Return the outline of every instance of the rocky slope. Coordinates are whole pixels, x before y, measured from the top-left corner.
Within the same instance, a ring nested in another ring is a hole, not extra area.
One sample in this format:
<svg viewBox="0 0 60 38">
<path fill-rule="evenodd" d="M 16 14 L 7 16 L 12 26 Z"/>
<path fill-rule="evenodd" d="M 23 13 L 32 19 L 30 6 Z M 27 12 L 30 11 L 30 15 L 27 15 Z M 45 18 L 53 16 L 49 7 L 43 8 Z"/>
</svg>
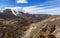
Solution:
<svg viewBox="0 0 60 38">
<path fill-rule="evenodd" d="M 54 15 L 50 16 L 52 15 L 40 14 L 30 14 L 19 11 L 20 14 L 17 14 L 17 17 L 16 15 L 13 15 L 17 13 L 16 12 L 15 10 L 14 13 L 12 13 L 11 9 L 6 9 L 2 12 L 0 12 L 0 38 L 60 38 L 60 15 Z"/>
<path fill-rule="evenodd" d="M 50 17 L 50 15 L 43 15 L 39 14 L 41 15 L 37 15 L 33 14 L 35 15 L 31 14 L 28 14 L 24 13 L 20 14 L 17 16 L 16 16 L 12 13 L 10 9 L 8 9 L 4 10 L 1 14 L 0 12 L 0 38 L 22 38 L 24 35 L 26 30 L 27 31 L 29 29 L 30 24 L 39 22 Z M 27 33 L 28 33 L 29 32 L 27 32 Z"/>
<path fill-rule="evenodd" d="M 40 22 L 31 24 L 29 29 L 25 32 L 25 35 L 21 38 L 60 38 L 60 16 L 53 16 Z"/>
<path fill-rule="evenodd" d="M 6 9 L 2 12 L 0 12 L 0 38 L 60 38 L 60 15 L 54 15 L 50 16 L 52 15 L 40 14 L 30 14 L 19 11 L 20 14 L 17 14 L 15 9 L 15 12 L 13 9 L 14 12 L 11 11 L 11 9 Z M 15 14 L 16 14 L 16 15 L 15 16 Z"/>
</svg>

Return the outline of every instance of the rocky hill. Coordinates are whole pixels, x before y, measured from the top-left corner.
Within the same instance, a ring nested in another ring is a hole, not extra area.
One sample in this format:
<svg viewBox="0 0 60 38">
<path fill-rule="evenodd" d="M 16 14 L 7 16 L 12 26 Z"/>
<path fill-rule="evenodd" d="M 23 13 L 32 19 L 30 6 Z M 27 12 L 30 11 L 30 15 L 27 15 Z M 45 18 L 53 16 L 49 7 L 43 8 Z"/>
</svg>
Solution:
<svg viewBox="0 0 60 38">
<path fill-rule="evenodd" d="M 17 14 L 17 16 L 16 16 L 12 13 L 11 9 L 6 9 L 2 12 L 0 12 L 0 38 L 22 38 L 23 35 L 24 37 L 25 31 L 27 31 L 29 29 L 30 25 L 30 24 L 39 22 L 50 17 L 51 17 L 51 15 L 47 15 L 43 14 L 44 15 L 40 14 L 41 15 L 35 14 L 28 14 L 23 12 L 23 14 L 21 11 L 21 14 Z M 15 14 L 17 13 L 15 12 L 14 12 Z M 27 33 L 28 33 L 29 32 L 27 32 Z"/>
<path fill-rule="evenodd" d="M 16 11 L 15 10 L 13 10 L 14 12 L 11 11 L 11 9 L 5 9 L 3 12 L 0 12 L 0 38 L 60 38 L 60 15 L 47 15 L 47 14 L 28 14 L 28 13 L 24 13 L 24 12 L 19 11 L 20 14 L 16 14 Z M 16 14 L 16 15 L 15 14 Z"/>
</svg>

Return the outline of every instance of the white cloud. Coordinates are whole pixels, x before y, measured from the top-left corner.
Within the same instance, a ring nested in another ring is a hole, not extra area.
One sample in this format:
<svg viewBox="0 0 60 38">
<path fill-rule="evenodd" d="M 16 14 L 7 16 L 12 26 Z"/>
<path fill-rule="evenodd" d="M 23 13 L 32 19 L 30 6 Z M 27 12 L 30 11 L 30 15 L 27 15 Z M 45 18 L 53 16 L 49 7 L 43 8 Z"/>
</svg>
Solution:
<svg viewBox="0 0 60 38">
<path fill-rule="evenodd" d="M 25 13 L 25 10 L 21 7 L 6 7 L 2 9 L 11 9 L 17 11 L 21 11 Z"/>
<path fill-rule="evenodd" d="M 41 10 L 41 13 L 48 14 L 50 14 L 55 15 L 53 14 L 58 15 L 59 14 L 60 16 L 60 7 L 56 7 L 56 8 L 45 9 Z"/>
<path fill-rule="evenodd" d="M 60 14 L 60 7 L 58 7 L 46 9 L 42 7 L 32 6 L 28 7 L 24 7 L 23 10 L 24 8 L 26 12 L 33 14 L 58 14 L 56 15 Z"/>
<path fill-rule="evenodd" d="M 26 0 L 18 0 L 15 2 L 20 3 L 28 3 L 28 1 Z"/>
<path fill-rule="evenodd" d="M 27 10 L 25 11 L 33 14 L 60 14 L 60 0 L 49 0 L 47 1 L 42 4 L 34 6 L 24 7 L 23 9 Z"/>
<path fill-rule="evenodd" d="M 23 7 L 5 7 L 5 9 L 11 9 L 16 10 L 17 9 L 21 9 Z"/>
<path fill-rule="evenodd" d="M 50 0 L 52 1 L 48 1 L 44 3 L 39 5 L 32 6 L 22 7 L 24 8 L 20 7 L 12 7 L 14 8 L 10 7 L 13 9 L 21 8 L 26 10 L 23 12 L 27 12 L 31 14 L 58 14 L 56 15 L 60 14 L 60 4 L 59 6 L 60 2 L 59 0 Z M 21 1 L 23 0 L 19 0 Z M 26 1 L 27 0 L 25 0 L 25 1 Z M 21 2 L 20 1 L 20 3 L 21 3 Z M 23 1 L 23 3 L 24 3 L 24 2 Z"/>
<path fill-rule="evenodd" d="M 60 7 L 50 8 L 46 9 L 43 7 L 34 6 L 31 6 L 27 7 L 23 7 L 25 8 L 19 7 L 4 7 L 6 8 L 15 9 L 13 10 L 22 9 L 25 13 L 27 12 L 31 14 L 50 14 L 55 15 L 53 14 L 58 15 L 60 15 Z M 26 11 L 24 11 L 24 10 L 25 10 Z"/>
<path fill-rule="evenodd" d="M 29 7 L 24 7 L 23 10 L 24 8 L 26 12 L 30 13 L 34 13 L 39 12 L 41 8 L 39 8 L 35 6 L 31 6 Z"/>
</svg>

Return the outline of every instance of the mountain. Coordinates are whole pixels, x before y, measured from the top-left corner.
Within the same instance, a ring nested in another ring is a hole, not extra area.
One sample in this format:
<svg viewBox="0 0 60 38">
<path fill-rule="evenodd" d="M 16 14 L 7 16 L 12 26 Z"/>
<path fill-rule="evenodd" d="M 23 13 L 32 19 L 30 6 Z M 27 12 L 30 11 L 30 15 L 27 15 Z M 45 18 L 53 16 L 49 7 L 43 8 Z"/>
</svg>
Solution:
<svg viewBox="0 0 60 38">
<path fill-rule="evenodd" d="M 12 9 L 0 9 L 0 17 L 5 18 L 16 18 L 20 17 L 19 14 L 24 14 L 24 11 L 23 13 L 20 9 L 20 11 Z"/>
<path fill-rule="evenodd" d="M 12 13 L 11 9 L 6 9 L 2 12 L 0 12 L 0 18 L 12 18 L 17 17 Z"/>
<path fill-rule="evenodd" d="M 51 15 L 41 14 L 31 14 L 25 13 L 16 9 L 17 10 L 9 9 L 3 9 L 2 13 L 1 11 L 0 14 L 0 38 L 21 38 L 24 34 L 25 30 L 26 32 L 28 28 L 29 29 L 30 24 L 39 22 L 48 18 L 52 16 Z M 18 12 L 17 13 L 17 11 L 18 11 Z"/>
<path fill-rule="evenodd" d="M 40 14 L 32 14 L 24 13 L 23 11 L 16 9 L 17 10 L 9 9 L 3 9 L 2 11 L 4 12 L 0 12 L 0 18 L 2 18 L 7 19 L 5 18 L 10 19 L 21 19 L 19 18 L 29 19 L 30 20 L 31 18 L 31 22 L 33 20 L 41 20 L 49 17 L 50 16 L 52 15 Z M 18 11 L 18 12 L 17 13 L 17 11 Z"/>
<path fill-rule="evenodd" d="M 10 12 L 9 13 L 15 14 L 13 15 L 17 16 L 17 14 L 23 14 L 21 13 L 25 12 L 20 9 L 12 9 L 8 8 L 10 9 L 4 8 L 2 9 L 0 9 L 0 12 L 6 13 Z"/>
<path fill-rule="evenodd" d="M 0 11 L 0 38 L 60 38 L 60 15 L 54 15 L 40 14 L 30 14 L 26 13 L 23 11 L 16 9 L 17 10 L 11 9 L 3 9 L 1 10 Z"/>
</svg>

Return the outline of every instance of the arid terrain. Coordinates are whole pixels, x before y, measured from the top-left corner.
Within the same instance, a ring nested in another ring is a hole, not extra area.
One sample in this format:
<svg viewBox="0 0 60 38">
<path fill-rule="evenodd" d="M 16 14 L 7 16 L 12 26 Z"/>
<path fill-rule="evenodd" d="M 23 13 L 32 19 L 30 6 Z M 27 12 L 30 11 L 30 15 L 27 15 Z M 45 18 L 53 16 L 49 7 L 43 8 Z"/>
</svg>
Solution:
<svg viewBox="0 0 60 38">
<path fill-rule="evenodd" d="M 20 12 L 22 14 L 17 14 L 17 16 L 16 16 L 13 14 L 12 13 L 10 9 L 6 9 L 2 12 L 4 13 L 0 13 L 0 38 L 60 38 L 60 15 L 54 15 L 40 14 L 31 14 Z"/>
</svg>

